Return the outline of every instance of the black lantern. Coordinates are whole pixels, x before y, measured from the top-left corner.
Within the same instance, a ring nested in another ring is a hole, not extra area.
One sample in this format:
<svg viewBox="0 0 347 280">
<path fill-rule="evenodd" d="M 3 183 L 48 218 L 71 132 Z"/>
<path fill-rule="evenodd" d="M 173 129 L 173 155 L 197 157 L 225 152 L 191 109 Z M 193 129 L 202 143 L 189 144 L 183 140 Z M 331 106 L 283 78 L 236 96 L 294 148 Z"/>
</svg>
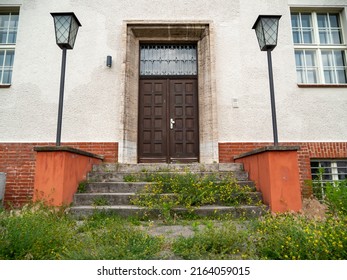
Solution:
<svg viewBox="0 0 347 280">
<path fill-rule="evenodd" d="M 278 32 L 279 20 L 282 16 L 259 15 L 257 19 L 252 28 L 253 29 L 255 29 L 256 34 L 261 51 L 265 51 L 269 50 L 271 51 L 276 47 L 277 43 Z"/>
<path fill-rule="evenodd" d="M 74 13 L 69 12 L 67 13 L 51 13 L 54 19 L 55 30 L 56 40 L 57 45 L 62 49 L 62 62 L 61 69 L 60 90 L 59 99 L 58 116 L 57 129 L 56 142 L 56 146 L 60 146 L 61 142 L 61 135 L 62 121 L 63 107 L 64 91 L 65 77 L 66 61 L 66 57 L 67 49 L 73 49 L 78 30 L 81 25 Z"/>
<path fill-rule="evenodd" d="M 54 19 L 55 30 L 56 40 L 57 45 L 62 49 L 64 48 L 69 49 L 73 49 L 78 30 L 81 25 L 74 13 L 70 12 L 68 13 L 51 13 Z"/>
<path fill-rule="evenodd" d="M 278 28 L 279 24 L 279 19 L 282 17 L 278 15 L 272 16 L 274 15 L 260 15 L 257 19 L 252 28 L 255 29 L 256 34 L 261 51 L 267 51 L 268 65 L 269 80 L 270 92 L 271 103 L 272 119 L 273 128 L 274 146 L 278 146 L 278 136 L 277 127 L 276 110 L 275 103 L 274 86 L 273 79 L 272 62 L 271 51 L 276 47 L 277 43 Z"/>
</svg>

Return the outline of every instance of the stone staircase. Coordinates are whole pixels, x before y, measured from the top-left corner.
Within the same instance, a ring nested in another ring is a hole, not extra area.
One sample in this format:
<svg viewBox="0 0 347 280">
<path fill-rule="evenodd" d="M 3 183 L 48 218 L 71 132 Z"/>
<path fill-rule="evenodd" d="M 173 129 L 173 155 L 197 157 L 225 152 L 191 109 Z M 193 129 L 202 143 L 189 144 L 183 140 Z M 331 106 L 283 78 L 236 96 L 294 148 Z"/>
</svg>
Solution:
<svg viewBox="0 0 347 280">
<path fill-rule="evenodd" d="M 80 218 L 93 214 L 96 211 L 104 211 L 108 213 L 113 213 L 125 217 L 129 216 L 150 217 L 154 219 L 160 215 L 159 209 L 150 209 L 131 204 L 131 199 L 139 195 L 148 184 L 156 184 L 148 181 L 148 174 L 183 174 L 189 172 L 202 176 L 214 175 L 221 179 L 232 176 L 237 180 L 237 184 L 242 187 L 247 188 L 248 201 L 254 202 L 246 205 L 230 206 L 220 205 L 217 203 L 214 205 L 203 205 L 189 210 L 182 207 L 178 207 L 171 209 L 175 214 L 180 215 L 189 211 L 199 216 L 211 216 L 221 214 L 229 214 L 233 217 L 256 217 L 261 215 L 268 209 L 261 202 L 262 198 L 261 193 L 257 192 L 253 182 L 248 180 L 248 174 L 243 170 L 243 166 L 237 163 L 219 164 L 165 164 L 160 163 L 156 164 L 103 164 L 94 166 L 91 172 L 89 172 L 86 183 L 80 185 L 79 190 L 74 196 L 73 206 L 69 208 L 69 212 L 75 217 Z"/>
</svg>

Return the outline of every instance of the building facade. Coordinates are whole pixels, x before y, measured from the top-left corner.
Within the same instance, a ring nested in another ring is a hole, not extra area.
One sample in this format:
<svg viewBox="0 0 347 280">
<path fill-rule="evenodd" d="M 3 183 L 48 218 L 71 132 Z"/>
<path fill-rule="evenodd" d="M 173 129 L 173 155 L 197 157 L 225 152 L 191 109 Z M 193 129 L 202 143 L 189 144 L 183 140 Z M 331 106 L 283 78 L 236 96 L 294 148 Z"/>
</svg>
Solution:
<svg viewBox="0 0 347 280">
<path fill-rule="evenodd" d="M 61 50 L 56 46 L 52 12 L 74 12 L 82 25 L 78 32 L 74 50 L 68 49 L 62 134 L 62 144 L 104 155 L 107 162 L 133 163 L 144 162 L 198 162 L 203 163 L 232 162 L 234 156 L 252 149 L 272 144 L 272 127 L 266 53 L 260 51 L 254 31 L 252 27 L 259 14 L 282 16 L 279 23 L 278 44 L 272 53 L 277 113 L 278 136 L 281 145 L 299 146 L 299 168 L 303 196 L 310 196 L 313 190 L 305 184 L 320 167 L 325 168 L 326 179 L 345 179 L 347 171 L 347 4 L 345 0 L 231 0 L 176 1 L 162 0 L 111 1 L 73 0 L 50 1 L 36 0 L 0 0 L 0 172 L 6 172 L 5 201 L 17 207 L 32 198 L 35 169 L 35 146 L 54 145 L 56 133 L 61 57 Z M 107 65 L 107 56 L 112 56 L 112 65 Z"/>
</svg>

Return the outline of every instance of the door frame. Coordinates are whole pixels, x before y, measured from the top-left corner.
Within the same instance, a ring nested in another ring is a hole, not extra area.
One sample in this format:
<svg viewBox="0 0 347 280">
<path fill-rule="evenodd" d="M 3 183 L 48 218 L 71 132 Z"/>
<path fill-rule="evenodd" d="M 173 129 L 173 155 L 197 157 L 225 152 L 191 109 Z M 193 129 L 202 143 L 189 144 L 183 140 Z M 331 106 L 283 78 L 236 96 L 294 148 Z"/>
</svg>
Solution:
<svg viewBox="0 0 347 280">
<path fill-rule="evenodd" d="M 198 85 L 199 129 L 199 139 L 200 163 L 209 163 L 218 162 L 218 138 L 217 107 L 217 95 L 214 75 L 215 75 L 214 64 L 215 66 L 214 47 L 213 26 L 212 22 L 205 21 L 123 21 L 123 38 L 124 46 L 122 49 L 122 77 L 120 81 L 120 86 L 122 89 L 120 99 L 120 112 L 118 136 L 119 142 L 119 162 L 124 163 L 137 163 L 138 129 L 138 106 L 139 84 L 139 47 L 142 42 L 148 43 L 151 42 L 174 43 L 194 42 L 197 44 L 198 58 Z"/>
</svg>

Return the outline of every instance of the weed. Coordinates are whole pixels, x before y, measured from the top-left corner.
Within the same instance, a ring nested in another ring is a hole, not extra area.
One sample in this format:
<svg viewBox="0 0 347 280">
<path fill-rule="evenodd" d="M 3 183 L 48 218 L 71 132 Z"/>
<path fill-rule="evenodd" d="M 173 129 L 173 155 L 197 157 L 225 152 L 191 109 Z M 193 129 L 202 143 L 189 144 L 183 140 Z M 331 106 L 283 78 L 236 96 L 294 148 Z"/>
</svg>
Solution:
<svg viewBox="0 0 347 280">
<path fill-rule="evenodd" d="M 323 181 L 324 175 L 324 168 L 320 168 L 317 175 L 316 179 L 306 181 L 306 184 L 312 187 L 314 196 L 319 200 L 325 203 L 328 207 L 328 213 L 335 215 L 347 215 L 347 179 L 340 181 Z"/>
<path fill-rule="evenodd" d="M 34 205 L 36 206 L 25 207 L 20 211 L 9 213 L 2 213 L 0 219 L 0 259 L 34 259 L 38 260 L 49 259 L 61 259 L 65 258 L 65 249 L 68 247 L 73 247 L 75 243 L 75 237 L 72 229 L 76 226 L 74 221 L 52 208 L 43 207 L 42 205 Z"/>
<path fill-rule="evenodd" d="M 79 182 L 77 190 L 77 193 L 84 193 L 86 192 L 86 188 L 88 183 L 85 179 L 84 181 Z"/>
<path fill-rule="evenodd" d="M 152 237 L 145 233 L 136 229 L 127 221 L 116 216 L 112 216 L 102 213 L 97 213 L 83 221 L 78 223 L 59 210 L 38 205 L 24 207 L 21 211 L 11 212 L 0 212 L 0 259 L 28 259 L 43 260 L 74 259 L 78 260 L 89 259 L 153 259 L 156 253 L 161 249 L 162 241 L 160 238 Z"/>
<path fill-rule="evenodd" d="M 302 216 L 289 214 L 283 214 L 281 215 L 268 215 L 261 219 L 255 221 L 252 237 L 256 246 L 257 254 L 261 259 L 305 259 L 309 260 L 342 259 L 347 259 L 347 236 L 346 232 L 347 220 L 346 216 L 340 219 L 331 217 L 325 220 L 320 220 L 308 219 Z"/>
<path fill-rule="evenodd" d="M 218 226 L 209 226 L 202 230 L 196 230 L 194 236 L 188 238 L 180 237 L 175 241 L 174 241 L 172 246 L 175 254 L 185 259 L 237 259 L 249 257 L 247 250 L 250 248 L 250 242 L 246 232 L 237 230 L 236 225 L 231 222 L 227 223 L 224 223 Z"/>
<path fill-rule="evenodd" d="M 334 215 L 347 215 L 347 179 L 343 181 L 339 181 L 332 183 L 327 183 L 325 187 L 326 196 L 325 197 L 325 202 L 327 205 L 330 213 Z"/>
<path fill-rule="evenodd" d="M 132 199 L 132 203 L 141 206 L 151 209 L 159 209 L 161 216 L 165 219 L 169 220 L 172 215 L 172 209 L 176 207 L 184 207 L 190 210 L 203 205 L 214 204 L 216 203 L 229 206 L 234 206 L 242 204 L 250 204 L 255 201 L 249 195 L 251 188 L 247 186 L 242 187 L 237 184 L 236 180 L 232 177 L 220 179 L 217 174 L 207 175 L 203 176 L 189 172 L 183 173 L 161 173 L 154 174 L 148 173 L 146 179 L 157 184 L 148 184 L 143 191 L 139 193 L 135 199 Z M 256 201 L 254 203 L 260 203 Z"/>
<path fill-rule="evenodd" d="M 95 206 L 105 206 L 109 205 L 109 203 L 106 198 L 102 197 L 95 197 L 93 200 L 93 201 L 92 205 Z"/>
<path fill-rule="evenodd" d="M 123 178 L 124 182 L 137 182 L 138 180 L 138 179 L 135 175 L 131 174 L 127 174 L 126 176 L 125 174 Z"/>
</svg>

